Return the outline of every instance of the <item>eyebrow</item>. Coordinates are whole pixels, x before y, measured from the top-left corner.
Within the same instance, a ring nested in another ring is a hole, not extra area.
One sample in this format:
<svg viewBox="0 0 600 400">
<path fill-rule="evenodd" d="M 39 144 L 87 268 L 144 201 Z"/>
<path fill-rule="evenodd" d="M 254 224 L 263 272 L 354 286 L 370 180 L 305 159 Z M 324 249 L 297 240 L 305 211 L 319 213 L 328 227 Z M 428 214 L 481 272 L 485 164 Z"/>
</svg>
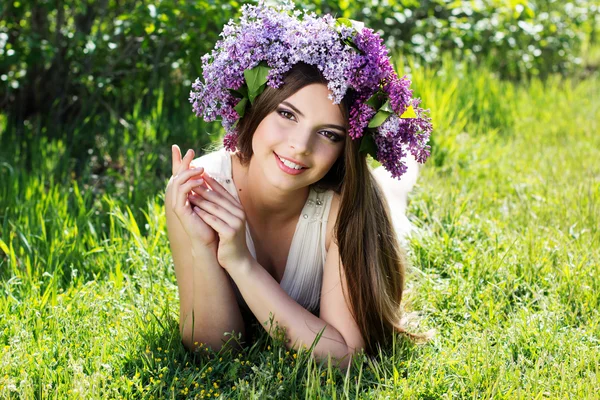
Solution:
<svg viewBox="0 0 600 400">
<path fill-rule="evenodd" d="M 330 128 L 339 130 L 345 133 L 346 133 L 346 128 L 340 125 L 332 124 L 326 124 L 321 127 L 328 128 Z M 294 111 L 300 115 L 300 116 L 305 117 L 303 113 L 300 110 L 290 103 L 286 101 L 280 103 L 289 107 Z"/>
</svg>

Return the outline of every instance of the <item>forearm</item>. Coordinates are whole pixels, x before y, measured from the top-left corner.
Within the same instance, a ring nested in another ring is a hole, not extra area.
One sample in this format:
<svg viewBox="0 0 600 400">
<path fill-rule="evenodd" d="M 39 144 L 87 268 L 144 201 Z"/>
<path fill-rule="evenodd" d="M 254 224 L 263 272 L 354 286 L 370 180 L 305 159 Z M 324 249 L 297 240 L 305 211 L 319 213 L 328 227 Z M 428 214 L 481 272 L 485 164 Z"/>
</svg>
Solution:
<svg viewBox="0 0 600 400">
<path fill-rule="evenodd" d="M 273 314 L 274 322 L 286 329 L 286 347 L 297 349 L 305 345 L 308 349 L 322 330 L 324 329 L 323 333 L 313 351 L 313 355 L 319 360 L 326 359 L 330 353 L 332 358 L 341 361 L 341 366 L 345 367 L 354 349 L 347 346 L 343 337 L 338 330 L 300 305 L 285 292 L 277 282 L 256 260 L 252 259 L 246 267 L 234 269 L 230 273 L 249 307 L 265 330 L 274 335 L 275 328 L 263 324 L 270 319 L 270 314 Z"/>
<path fill-rule="evenodd" d="M 191 349 L 195 347 L 194 342 L 209 344 L 217 352 L 229 337 L 223 336 L 225 332 L 241 332 L 244 336 L 244 322 L 230 281 L 227 272 L 220 266 L 213 251 L 201 249 L 196 249 L 193 253 L 193 269 L 192 298 L 191 307 L 183 318 L 182 338 L 187 347 Z"/>
</svg>

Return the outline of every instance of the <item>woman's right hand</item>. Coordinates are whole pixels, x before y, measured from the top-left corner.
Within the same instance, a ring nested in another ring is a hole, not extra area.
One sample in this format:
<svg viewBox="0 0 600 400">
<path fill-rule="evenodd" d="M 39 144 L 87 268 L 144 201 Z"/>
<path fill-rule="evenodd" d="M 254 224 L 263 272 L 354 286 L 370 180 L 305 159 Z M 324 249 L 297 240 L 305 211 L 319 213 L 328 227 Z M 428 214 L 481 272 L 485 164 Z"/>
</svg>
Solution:
<svg viewBox="0 0 600 400">
<path fill-rule="evenodd" d="M 192 250 L 198 246 L 216 251 L 218 247 L 218 234 L 208 225 L 204 222 L 194 210 L 187 197 L 189 196 L 194 188 L 203 189 L 209 188 L 202 177 L 204 170 L 202 167 L 198 168 L 190 168 L 190 164 L 194 157 L 194 151 L 191 149 L 187 151 L 182 160 L 181 155 L 181 151 L 177 145 L 172 145 L 172 176 L 167 188 L 166 195 L 170 197 L 172 209 L 179 219 L 182 226 L 188 235 L 192 243 Z"/>
</svg>

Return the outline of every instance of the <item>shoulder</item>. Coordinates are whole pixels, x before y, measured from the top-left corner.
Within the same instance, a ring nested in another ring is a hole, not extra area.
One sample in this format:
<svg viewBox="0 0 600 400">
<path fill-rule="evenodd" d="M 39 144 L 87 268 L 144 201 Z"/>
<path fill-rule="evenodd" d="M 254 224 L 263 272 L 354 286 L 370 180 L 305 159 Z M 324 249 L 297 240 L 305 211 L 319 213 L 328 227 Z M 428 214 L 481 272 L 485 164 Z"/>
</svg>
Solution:
<svg viewBox="0 0 600 400">
<path fill-rule="evenodd" d="M 328 252 L 331 241 L 333 237 L 334 229 L 338 214 L 340 205 L 340 196 L 337 192 L 333 192 L 333 196 L 331 200 L 331 204 L 329 212 L 328 220 L 326 230 L 326 240 L 325 242 L 326 250 Z"/>
<path fill-rule="evenodd" d="M 208 174 L 212 176 L 215 175 L 220 175 L 224 173 L 224 169 L 228 160 L 228 155 L 225 149 L 221 147 L 221 149 L 216 150 L 206 153 L 203 155 L 192 160 L 189 167 L 203 167 Z"/>
</svg>

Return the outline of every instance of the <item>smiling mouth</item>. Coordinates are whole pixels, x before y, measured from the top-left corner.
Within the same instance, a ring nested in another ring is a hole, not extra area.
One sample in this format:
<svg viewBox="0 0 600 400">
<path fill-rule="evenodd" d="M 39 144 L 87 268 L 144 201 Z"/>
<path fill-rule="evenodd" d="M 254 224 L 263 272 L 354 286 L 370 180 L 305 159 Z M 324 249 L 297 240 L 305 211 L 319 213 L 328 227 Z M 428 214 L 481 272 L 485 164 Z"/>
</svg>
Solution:
<svg viewBox="0 0 600 400">
<path fill-rule="evenodd" d="M 273 152 L 278 159 L 285 165 L 290 168 L 298 170 L 304 170 L 309 168 L 307 167 L 305 167 L 291 161 L 279 156 L 277 153 Z"/>
</svg>

